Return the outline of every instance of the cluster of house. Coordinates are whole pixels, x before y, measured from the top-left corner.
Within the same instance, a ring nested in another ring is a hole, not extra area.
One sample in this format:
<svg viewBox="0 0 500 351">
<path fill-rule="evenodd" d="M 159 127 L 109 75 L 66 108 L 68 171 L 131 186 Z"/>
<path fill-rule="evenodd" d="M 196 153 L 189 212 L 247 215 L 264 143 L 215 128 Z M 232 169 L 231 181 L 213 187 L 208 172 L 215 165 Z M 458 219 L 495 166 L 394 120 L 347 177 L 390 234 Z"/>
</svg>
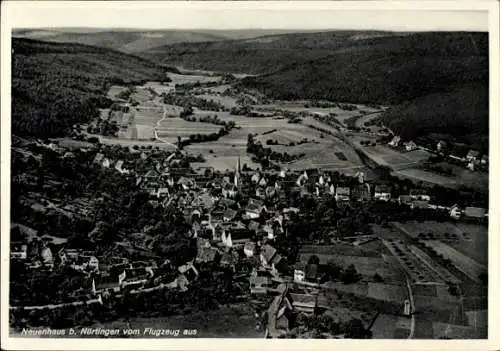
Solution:
<svg viewBox="0 0 500 351">
<path fill-rule="evenodd" d="M 173 267 L 167 259 L 160 267 L 154 262 L 125 262 L 114 265 L 103 272 L 92 277 L 92 294 L 106 298 L 127 291 L 133 291 L 137 292 L 159 288 L 178 289 L 182 291 L 186 291 L 190 283 L 197 279 L 199 272 L 195 267 L 192 262 L 187 263 L 178 267 Z"/>
<path fill-rule="evenodd" d="M 447 156 L 454 161 L 457 161 L 466 166 L 469 170 L 473 171 L 477 169 L 487 167 L 489 162 L 487 153 L 482 155 L 479 151 L 470 149 L 465 157 L 458 156 L 451 154 Z M 414 141 L 403 142 L 403 146 L 406 151 L 413 151 L 422 148 L 426 150 L 431 151 L 423 147 L 419 147 Z M 395 136 L 389 141 L 388 145 L 394 148 L 399 148 L 401 145 L 401 136 Z M 440 140 L 436 145 L 435 151 L 441 154 L 447 147 L 447 142 Z"/>
<path fill-rule="evenodd" d="M 124 161 L 122 160 L 113 160 L 107 157 L 102 153 L 97 153 L 97 154 L 93 160 L 93 163 L 105 168 L 112 168 L 122 174 L 128 174 L 132 171 L 123 167 L 124 165 Z"/>
<path fill-rule="evenodd" d="M 404 149 L 409 152 L 418 149 L 418 147 L 416 143 L 411 140 L 407 142 L 405 142 L 403 143 Z M 395 136 L 389 141 L 388 145 L 395 148 L 400 147 L 401 143 L 401 137 L 399 136 Z"/>
</svg>

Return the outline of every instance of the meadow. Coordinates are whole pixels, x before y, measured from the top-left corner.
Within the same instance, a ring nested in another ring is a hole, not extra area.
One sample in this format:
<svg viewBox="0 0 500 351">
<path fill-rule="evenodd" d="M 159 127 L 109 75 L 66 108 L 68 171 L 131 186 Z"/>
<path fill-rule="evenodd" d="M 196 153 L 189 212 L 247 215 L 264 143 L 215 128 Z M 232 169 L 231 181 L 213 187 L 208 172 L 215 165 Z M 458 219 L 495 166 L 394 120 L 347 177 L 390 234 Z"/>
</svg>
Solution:
<svg viewBox="0 0 500 351">
<path fill-rule="evenodd" d="M 413 221 L 409 221 L 402 223 L 392 223 L 393 226 L 408 235 L 415 238 L 422 234 L 432 234 L 432 238 L 444 242 L 460 252 L 485 265 L 488 263 L 488 230 L 487 226 L 478 224 L 464 223 L 447 222 L 425 221 L 421 222 Z"/>
<path fill-rule="evenodd" d="M 458 251 L 452 247 L 440 241 L 434 240 L 425 240 L 425 244 L 435 250 L 439 254 L 443 255 L 445 258 L 450 259 L 454 266 L 469 277 L 472 280 L 479 283 L 480 281 L 479 276 L 483 273 L 487 272 L 487 266 L 479 263 Z"/>
</svg>

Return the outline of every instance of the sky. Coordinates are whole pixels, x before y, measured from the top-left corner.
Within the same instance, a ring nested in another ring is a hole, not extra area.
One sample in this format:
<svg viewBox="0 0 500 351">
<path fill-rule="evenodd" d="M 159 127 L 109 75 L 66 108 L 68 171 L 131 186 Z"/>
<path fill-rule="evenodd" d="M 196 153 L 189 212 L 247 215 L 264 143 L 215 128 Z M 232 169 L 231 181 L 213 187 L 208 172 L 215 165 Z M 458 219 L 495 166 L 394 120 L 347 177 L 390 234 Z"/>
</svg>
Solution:
<svg viewBox="0 0 500 351">
<path fill-rule="evenodd" d="M 6 19 L 13 28 L 82 27 L 105 28 L 170 29 L 299 29 L 309 30 L 324 29 L 376 30 L 413 31 L 442 30 L 488 31 L 488 12 L 479 10 L 471 10 L 479 7 L 455 6 L 452 11 L 450 6 L 431 6 L 422 1 L 401 3 L 384 2 L 376 4 L 359 1 L 345 2 L 317 2 L 313 1 L 281 2 L 213 2 L 209 1 L 197 2 L 125 2 L 111 1 L 113 2 L 45 1 L 36 3 L 27 1 L 8 2 Z"/>
</svg>

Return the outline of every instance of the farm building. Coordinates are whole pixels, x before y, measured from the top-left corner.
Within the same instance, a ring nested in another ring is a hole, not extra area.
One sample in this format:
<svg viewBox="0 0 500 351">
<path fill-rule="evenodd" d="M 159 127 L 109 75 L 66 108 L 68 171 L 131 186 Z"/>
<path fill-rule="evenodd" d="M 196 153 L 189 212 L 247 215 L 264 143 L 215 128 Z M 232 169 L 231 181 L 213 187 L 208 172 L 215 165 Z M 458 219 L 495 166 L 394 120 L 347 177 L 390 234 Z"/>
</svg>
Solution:
<svg viewBox="0 0 500 351">
<path fill-rule="evenodd" d="M 286 296 L 295 310 L 310 314 L 314 313 L 315 309 L 317 305 L 317 295 L 304 294 L 290 293 Z"/>
<path fill-rule="evenodd" d="M 271 280 L 269 277 L 256 275 L 252 275 L 250 278 L 250 290 L 252 294 L 266 294 L 268 291 L 268 289 L 271 284 Z"/>
<path fill-rule="evenodd" d="M 410 195 L 414 200 L 429 201 L 431 200 L 430 196 L 428 194 L 425 190 L 421 189 L 411 189 L 410 191 Z"/>
<path fill-rule="evenodd" d="M 394 138 L 387 144 L 390 146 L 395 147 L 399 146 L 400 140 L 401 142 L 401 138 L 398 136 L 394 136 Z"/>
<path fill-rule="evenodd" d="M 417 145 L 412 141 L 410 141 L 406 143 L 405 146 L 406 151 L 413 151 L 417 149 Z"/>
<path fill-rule="evenodd" d="M 458 219 L 460 218 L 462 214 L 462 210 L 457 206 L 459 205 L 453 205 L 450 209 L 450 217 L 455 218 L 453 219 Z"/>
<path fill-rule="evenodd" d="M 335 190 L 335 200 L 338 201 L 349 201 L 350 199 L 350 189 L 349 187 L 345 187 L 338 186 Z"/>
<path fill-rule="evenodd" d="M 93 278 L 92 283 L 92 292 L 94 295 L 103 293 L 118 292 L 120 291 L 121 281 L 120 277 L 113 275 L 101 275 Z"/>
<path fill-rule="evenodd" d="M 272 246 L 268 244 L 267 244 L 262 247 L 260 255 L 262 265 L 266 267 L 270 266 L 272 263 L 272 261 L 277 252 L 275 248 Z"/>
<path fill-rule="evenodd" d="M 446 142 L 441 140 L 441 141 L 438 142 L 436 148 L 439 151 L 443 150 L 447 146 Z"/>
<path fill-rule="evenodd" d="M 385 185 L 378 185 L 376 186 L 375 187 L 374 193 L 374 197 L 376 200 L 385 201 L 389 201 L 391 198 L 391 189 L 389 186 Z"/>
<path fill-rule="evenodd" d="M 225 246 L 230 247 L 239 247 L 244 246 L 248 242 L 249 242 L 254 238 L 255 234 L 254 232 L 245 228 L 235 229 L 231 228 L 231 229 L 223 231 L 222 236 L 222 241 Z"/>
<path fill-rule="evenodd" d="M 466 158 L 468 161 L 477 161 L 479 157 L 480 153 L 478 151 L 474 150 L 470 150 L 467 155 Z"/>
<path fill-rule="evenodd" d="M 11 242 L 10 247 L 11 247 L 10 251 L 10 255 L 11 259 L 27 260 L 27 245 L 22 243 L 17 243 Z"/>
<path fill-rule="evenodd" d="M 300 282 L 304 281 L 305 277 L 305 271 L 306 265 L 303 263 L 298 263 L 295 265 L 294 272 L 294 281 L 296 282 Z"/>
</svg>

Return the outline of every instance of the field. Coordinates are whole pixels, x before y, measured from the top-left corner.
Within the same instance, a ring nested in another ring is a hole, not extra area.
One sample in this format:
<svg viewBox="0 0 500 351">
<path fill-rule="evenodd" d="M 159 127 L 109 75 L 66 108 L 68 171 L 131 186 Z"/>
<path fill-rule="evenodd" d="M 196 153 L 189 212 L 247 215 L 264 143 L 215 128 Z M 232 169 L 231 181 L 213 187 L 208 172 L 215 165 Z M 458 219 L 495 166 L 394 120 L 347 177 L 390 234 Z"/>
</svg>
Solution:
<svg viewBox="0 0 500 351">
<path fill-rule="evenodd" d="M 380 314 L 375 321 L 373 325 L 371 330 L 373 334 L 373 339 L 392 339 L 397 337 L 400 338 L 405 338 L 409 335 L 410 327 L 410 320 L 407 318 L 384 314 Z M 407 332 L 404 334 L 401 332 L 396 333 L 397 330 L 403 330 Z"/>
<path fill-rule="evenodd" d="M 399 285 L 392 285 L 380 283 L 368 283 L 368 290 L 367 297 L 378 300 L 389 301 L 397 303 L 404 303 L 405 299 L 407 299 L 408 295 L 406 287 Z"/>
<path fill-rule="evenodd" d="M 380 132 L 382 128 L 375 126 L 373 126 L 367 127 L 363 124 L 377 118 L 382 114 L 379 113 L 374 113 L 376 114 L 371 114 L 363 116 L 362 116 L 355 121 L 355 126 L 359 128 L 369 128 L 371 132 L 376 132 L 374 133 Z"/>
<path fill-rule="evenodd" d="M 357 247 L 350 244 L 343 243 L 339 243 L 334 245 L 303 245 L 300 250 L 300 254 L 317 254 L 330 255 L 333 257 L 340 255 L 358 256 L 362 256 L 369 257 L 378 256 L 379 252 L 375 252 L 361 249 Z"/>
<path fill-rule="evenodd" d="M 134 139 L 135 133 L 134 129 L 136 130 L 137 140 L 148 140 L 154 137 L 154 127 L 157 122 L 162 118 L 163 112 L 161 108 L 146 108 L 140 105 L 133 110 L 133 121 L 136 123 L 130 128 L 131 138 Z"/>
<path fill-rule="evenodd" d="M 361 145 L 360 142 L 370 138 L 358 137 L 353 137 L 354 141 L 365 154 L 377 164 L 390 167 L 395 170 L 399 170 L 412 167 L 413 166 L 428 159 L 432 155 L 425 150 L 416 150 L 408 152 L 400 152 L 384 145 L 366 146 Z"/>
<path fill-rule="evenodd" d="M 270 109 L 300 113 L 302 112 L 310 115 L 314 114 L 323 115 L 335 114 L 336 118 L 339 122 L 344 123 L 346 119 L 351 117 L 360 115 L 360 109 L 369 113 L 380 111 L 363 105 L 350 104 L 357 106 L 357 109 L 352 111 L 345 110 L 338 107 L 303 107 L 309 102 L 305 101 L 279 101 L 271 104 L 261 105 L 255 105 L 255 109 Z"/>
<path fill-rule="evenodd" d="M 134 117 L 135 119 L 135 123 L 139 125 L 144 125 L 153 126 L 163 117 L 163 112 L 162 108 L 148 107 L 144 107 L 141 105 L 135 107 Z"/>
<path fill-rule="evenodd" d="M 173 73 L 169 73 L 168 76 L 172 81 L 170 84 L 187 84 L 191 83 L 191 84 L 199 82 L 199 83 L 218 82 L 220 81 L 221 77 L 219 76 L 196 75 L 184 75 Z"/>
<path fill-rule="evenodd" d="M 111 86 L 107 94 L 107 96 L 111 99 L 117 99 L 117 95 L 126 90 L 128 88 L 124 86 L 112 85 L 114 86 Z"/>
<path fill-rule="evenodd" d="M 386 276 L 393 276 L 396 274 L 393 267 L 389 263 L 385 262 L 383 258 L 373 257 L 349 256 L 345 255 L 339 255 L 335 257 L 332 260 L 342 267 L 346 267 L 353 264 L 358 272 L 359 273 L 366 276 L 373 277 L 377 273 L 385 279 Z M 301 256 L 301 263 L 305 257 Z"/>
<path fill-rule="evenodd" d="M 392 173 L 396 176 L 414 181 L 420 181 L 431 184 L 435 184 L 446 187 L 451 187 L 456 188 L 462 183 L 457 183 L 456 178 L 443 176 L 438 174 L 415 168 L 409 168 L 402 170 L 398 170 Z"/>
<path fill-rule="evenodd" d="M 425 282 L 446 283 L 436 272 L 423 262 L 423 261 L 410 251 L 409 247 L 400 242 L 395 241 L 391 242 L 384 241 L 385 245 L 398 260 L 401 265 L 405 270 L 413 282 Z"/>
<path fill-rule="evenodd" d="M 163 139 L 172 139 L 172 141 L 176 141 L 178 136 L 182 138 L 187 138 L 193 134 L 206 134 L 215 133 L 219 131 L 221 127 L 213 124 L 198 122 L 190 122 L 180 118 L 167 118 L 160 122 L 157 129 L 159 138 L 160 137 Z"/>
<path fill-rule="evenodd" d="M 175 90 L 175 86 L 171 83 L 160 84 L 162 83 L 160 82 L 148 82 L 139 88 L 147 89 L 151 89 L 154 90 L 157 95 L 161 95 L 164 93 L 169 93 Z"/>
<path fill-rule="evenodd" d="M 488 191 L 489 182 L 489 178 L 488 173 L 485 172 L 471 171 L 463 167 L 445 162 L 441 162 L 434 165 L 440 166 L 446 169 L 452 169 L 453 174 L 450 178 L 459 184 L 476 188 L 480 189 L 478 190 Z"/>
<path fill-rule="evenodd" d="M 487 270 L 486 266 L 477 262 L 458 251 L 452 247 L 440 241 L 436 240 L 427 240 L 424 241 L 426 245 L 432 248 L 437 252 L 442 255 L 446 258 L 450 259 L 455 266 L 472 280 L 476 282 L 480 282 L 479 277 L 481 273 L 485 273 Z"/>
<path fill-rule="evenodd" d="M 214 94 L 210 94 L 209 93 L 205 94 L 197 95 L 197 97 L 204 99 L 208 101 L 212 100 L 223 105 L 227 108 L 231 108 L 237 106 L 237 101 L 238 100 L 233 97 L 229 96 L 223 96 Z"/>
<path fill-rule="evenodd" d="M 446 337 L 452 339 L 471 339 L 486 338 L 485 330 L 476 330 L 472 327 L 468 326 L 448 324 L 449 323 L 433 322 L 433 334 L 435 338 L 441 338 Z"/>
<path fill-rule="evenodd" d="M 227 135 L 215 142 L 201 143 L 205 156 L 211 148 L 218 158 L 228 153 L 232 155 L 245 155 L 248 134 L 256 134 L 255 139 L 261 141 L 265 147 L 269 147 L 273 150 L 279 152 L 286 152 L 290 154 L 305 154 L 304 158 L 286 165 L 290 169 L 314 168 L 318 167 L 326 169 L 343 170 L 354 173 L 359 169 L 363 168 L 363 164 L 359 157 L 352 148 L 340 139 L 327 135 L 321 138 L 321 133 L 304 125 L 288 123 L 286 119 L 237 116 L 231 115 L 227 112 L 216 112 L 197 110 L 194 116 L 212 115 L 216 114 L 222 121 L 235 121 L 236 127 Z M 305 138 L 316 141 L 320 144 L 308 143 L 293 146 L 275 145 L 268 146 L 264 143 L 269 139 L 276 139 L 284 143 L 297 142 Z M 335 154 L 337 150 L 345 156 L 346 160 L 339 159 Z M 270 134 L 261 135 L 274 129 L 278 131 Z M 192 145 L 188 149 L 198 149 L 200 146 Z M 227 152 L 226 148 L 234 149 Z M 304 120 L 309 122 L 313 118 Z"/>
<path fill-rule="evenodd" d="M 142 103 L 141 104 L 154 99 L 156 97 L 149 90 L 141 87 L 136 87 L 135 91 L 130 95 L 131 99 L 140 103 Z"/>
<path fill-rule="evenodd" d="M 432 238 L 443 242 L 449 245 L 459 251 L 463 254 L 468 256 L 480 263 L 486 265 L 488 262 L 488 228 L 482 225 L 462 223 L 427 221 L 421 222 L 410 221 L 402 223 L 392 223 L 393 226 L 411 237 L 417 237 L 420 233 L 425 234 L 432 233 Z"/>
</svg>

